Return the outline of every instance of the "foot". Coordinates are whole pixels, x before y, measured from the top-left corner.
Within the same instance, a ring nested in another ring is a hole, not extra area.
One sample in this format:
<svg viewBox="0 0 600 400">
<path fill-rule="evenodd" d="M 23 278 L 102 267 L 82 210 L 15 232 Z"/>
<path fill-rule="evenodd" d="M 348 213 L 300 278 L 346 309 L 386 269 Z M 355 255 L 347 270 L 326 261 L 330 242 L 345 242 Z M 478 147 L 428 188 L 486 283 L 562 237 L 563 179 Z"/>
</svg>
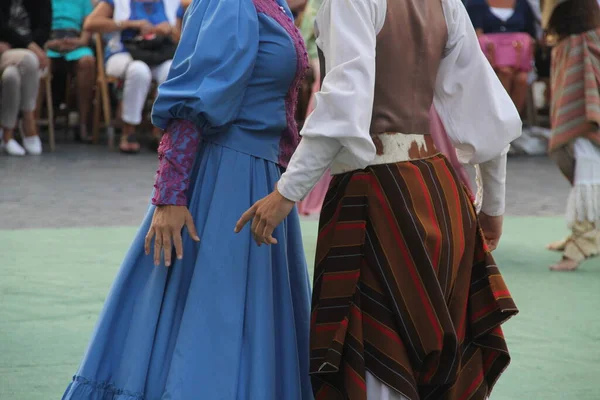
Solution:
<svg viewBox="0 0 600 400">
<path fill-rule="evenodd" d="M 136 154 L 140 152 L 140 144 L 135 140 L 135 136 L 133 135 L 128 135 L 126 136 L 122 136 L 120 142 L 119 146 L 119 150 L 123 153 L 128 154 Z"/>
<path fill-rule="evenodd" d="M 580 262 L 571 259 L 565 258 L 562 259 L 562 260 L 555 264 L 549 267 L 551 271 L 556 271 L 569 272 L 574 271 L 579 267 L 580 263 Z"/>
<path fill-rule="evenodd" d="M 26 153 L 25 149 L 14 139 L 11 138 L 8 142 L 6 142 L 2 141 L 2 148 L 8 155 L 15 156 L 24 156 Z"/>
<path fill-rule="evenodd" d="M 562 252 L 565 250 L 568 243 L 571 239 L 571 237 L 570 237 L 565 238 L 565 239 L 554 242 L 551 243 L 546 246 L 547 249 L 551 251 Z"/>
<path fill-rule="evenodd" d="M 81 142 L 87 144 L 92 143 L 92 137 L 88 134 L 87 127 L 86 125 L 82 125 L 79 127 L 79 131 L 77 135 L 77 139 Z"/>
<path fill-rule="evenodd" d="M 41 155 L 42 153 L 42 144 L 41 140 L 39 136 L 35 135 L 36 136 L 27 136 L 23 137 L 23 146 L 29 155 Z"/>
</svg>

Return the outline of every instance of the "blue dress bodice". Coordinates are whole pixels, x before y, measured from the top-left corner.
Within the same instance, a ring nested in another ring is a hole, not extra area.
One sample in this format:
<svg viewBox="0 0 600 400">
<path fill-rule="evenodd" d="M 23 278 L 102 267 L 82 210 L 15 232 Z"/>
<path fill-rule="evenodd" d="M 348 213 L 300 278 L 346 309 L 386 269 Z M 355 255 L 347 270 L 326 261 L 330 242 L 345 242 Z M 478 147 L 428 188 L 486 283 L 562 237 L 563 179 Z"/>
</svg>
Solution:
<svg viewBox="0 0 600 400">
<path fill-rule="evenodd" d="M 260 158 L 285 165 L 300 140 L 294 118 L 297 87 L 307 64 L 306 55 L 301 36 L 294 26 L 290 11 L 284 0 L 200 0 L 194 2 L 185 15 L 182 37 L 167 81 L 160 86 L 152 115 L 153 123 L 164 130 L 171 120 L 185 120 L 193 122 L 199 129 L 203 139 Z"/>
</svg>

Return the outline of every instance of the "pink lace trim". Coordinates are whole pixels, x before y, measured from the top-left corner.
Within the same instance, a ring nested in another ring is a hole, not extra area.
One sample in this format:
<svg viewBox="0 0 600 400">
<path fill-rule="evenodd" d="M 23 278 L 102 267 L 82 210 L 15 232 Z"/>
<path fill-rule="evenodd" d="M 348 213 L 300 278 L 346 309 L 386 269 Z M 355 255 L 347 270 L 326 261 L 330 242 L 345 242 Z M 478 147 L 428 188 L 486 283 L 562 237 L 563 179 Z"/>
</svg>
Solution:
<svg viewBox="0 0 600 400">
<path fill-rule="evenodd" d="M 152 199 L 152 204 L 157 205 L 169 205 L 188 206 L 186 193 L 189 187 L 191 171 L 194 163 L 200 139 L 200 131 L 193 122 L 182 120 L 171 120 L 163 136 L 158 150 L 159 156 L 159 165 L 156 178 L 154 195 Z"/>
<path fill-rule="evenodd" d="M 297 57 L 297 66 L 295 79 L 292 83 L 286 96 L 286 110 L 287 128 L 282 135 L 279 146 L 279 164 L 286 167 L 300 140 L 297 123 L 295 117 L 298 98 L 298 94 L 300 90 L 302 81 L 308 69 L 309 65 L 308 55 L 303 37 L 290 16 L 286 13 L 284 8 L 277 3 L 276 0 L 253 0 L 257 11 L 265 14 L 271 17 L 285 29 L 293 41 L 295 46 Z"/>
</svg>

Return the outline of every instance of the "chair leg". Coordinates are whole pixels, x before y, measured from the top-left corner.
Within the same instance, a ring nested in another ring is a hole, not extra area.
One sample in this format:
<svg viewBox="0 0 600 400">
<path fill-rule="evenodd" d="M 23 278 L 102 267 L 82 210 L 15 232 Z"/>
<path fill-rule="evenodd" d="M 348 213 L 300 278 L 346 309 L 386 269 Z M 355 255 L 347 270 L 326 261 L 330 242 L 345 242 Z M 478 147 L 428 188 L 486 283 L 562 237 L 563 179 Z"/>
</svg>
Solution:
<svg viewBox="0 0 600 400">
<path fill-rule="evenodd" d="M 46 93 L 46 102 L 48 123 L 49 139 L 51 153 L 55 151 L 55 142 L 54 119 L 54 113 L 52 91 L 51 84 L 52 84 L 50 76 L 45 79 Z"/>
<path fill-rule="evenodd" d="M 537 120 L 537 112 L 535 104 L 534 96 L 533 91 L 533 85 L 530 85 L 527 96 L 526 110 L 527 116 L 527 122 L 530 127 L 537 126 L 538 121 Z"/>
<path fill-rule="evenodd" d="M 93 119 L 92 134 L 92 138 L 93 144 L 97 144 L 99 141 L 99 133 L 101 113 L 101 96 L 100 91 L 98 85 L 95 90 L 95 95 L 93 109 Z"/>
<path fill-rule="evenodd" d="M 108 138 L 108 146 L 112 149 L 114 145 L 114 130 L 112 126 L 112 120 L 110 102 L 110 95 L 108 90 L 108 86 L 106 82 L 102 82 L 100 85 L 102 101 L 103 112 L 104 116 L 104 122 L 107 130 Z"/>
</svg>

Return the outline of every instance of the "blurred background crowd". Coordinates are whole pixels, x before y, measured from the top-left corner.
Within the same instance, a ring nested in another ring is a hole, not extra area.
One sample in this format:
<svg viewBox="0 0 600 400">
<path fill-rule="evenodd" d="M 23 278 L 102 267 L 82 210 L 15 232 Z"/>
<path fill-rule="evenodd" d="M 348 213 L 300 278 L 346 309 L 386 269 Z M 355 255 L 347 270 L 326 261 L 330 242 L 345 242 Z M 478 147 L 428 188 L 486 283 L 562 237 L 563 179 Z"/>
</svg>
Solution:
<svg viewBox="0 0 600 400">
<path fill-rule="evenodd" d="M 62 141 L 74 140 L 93 143 L 107 142 L 124 153 L 138 153 L 143 145 L 155 149 L 162 133 L 150 125 L 149 111 L 158 85 L 165 80 L 178 39 L 184 13 L 192 0 L 3 0 L 0 6 L 0 67 L 1 79 L 0 126 L 2 130 L 2 150 L 12 156 L 42 153 L 41 135 L 53 151 L 57 138 Z M 551 95 L 548 82 L 553 38 L 542 31 L 539 0 L 464 0 L 475 28 L 482 37 L 499 34 L 518 46 L 519 61 L 496 45 L 497 52 L 482 39 L 482 47 L 524 119 L 525 134 L 513 147 L 513 153 L 540 154 L 546 152 L 548 135 L 548 112 Z M 311 94 L 319 89 L 319 70 L 314 28 L 314 19 L 322 0 L 288 0 L 308 47 L 312 67 L 303 86 L 297 117 L 300 126 L 312 108 Z"/>
</svg>

